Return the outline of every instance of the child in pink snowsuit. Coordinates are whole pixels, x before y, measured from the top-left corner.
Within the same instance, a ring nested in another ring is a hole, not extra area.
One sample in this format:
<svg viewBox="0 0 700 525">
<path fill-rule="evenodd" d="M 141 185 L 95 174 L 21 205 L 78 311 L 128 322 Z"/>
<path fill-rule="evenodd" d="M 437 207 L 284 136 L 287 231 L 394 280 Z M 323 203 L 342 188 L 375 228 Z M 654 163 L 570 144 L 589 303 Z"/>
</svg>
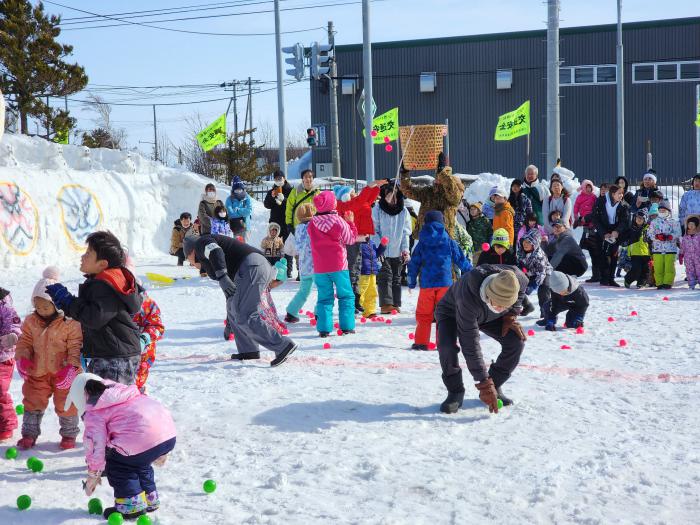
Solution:
<svg viewBox="0 0 700 525">
<path fill-rule="evenodd" d="M 10 383 L 12 378 L 15 362 L 15 346 L 21 333 L 21 321 L 14 307 L 9 291 L 0 287 L 0 442 L 10 439 L 18 425 L 17 418 L 12 398 L 9 392 Z"/>
<path fill-rule="evenodd" d="M 88 478 L 84 485 L 86 494 L 90 496 L 101 481 L 101 474 L 105 474 L 114 492 L 115 506 L 105 509 L 104 516 L 107 520 L 112 513 L 119 512 L 126 519 L 135 519 L 139 516 L 158 509 L 160 503 L 154 478 L 153 463 L 160 466 L 165 462 L 166 455 L 173 450 L 176 440 L 175 426 L 169 411 L 155 399 L 140 393 L 137 385 L 125 385 L 101 378 L 93 374 L 86 373 L 76 376 L 65 405 L 74 404 L 83 418 L 85 426 L 84 444 L 88 469 Z"/>
<path fill-rule="evenodd" d="M 681 247 L 679 259 L 680 263 L 685 265 L 686 269 L 686 274 L 690 289 L 694 289 L 700 282 L 700 218 L 697 216 L 689 216 L 686 221 L 686 232 L 681 241 Z"/>
</svg>

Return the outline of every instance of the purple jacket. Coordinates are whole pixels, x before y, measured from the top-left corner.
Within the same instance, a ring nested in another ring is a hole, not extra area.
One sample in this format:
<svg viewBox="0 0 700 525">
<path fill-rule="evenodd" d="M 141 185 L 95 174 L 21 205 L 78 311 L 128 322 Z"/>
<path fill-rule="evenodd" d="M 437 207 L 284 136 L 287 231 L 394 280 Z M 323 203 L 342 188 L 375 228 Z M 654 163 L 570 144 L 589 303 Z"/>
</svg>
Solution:
<svg viewBox="0 0 700 525">
<path fill-rule="evenodd" d="M 129 386 L 104 380 L 104 384 L 108 386 L 95 405 L 87 404 L 84 419 L 84 444 L 88 469 L 103 471 L 105 467 L 105 451 L 107 447 L 112 448 L 121 455 L 130 456 L 142 453 L 176 436 L 175 426 L 170 413 L 164 406 L 151 397 L 141 394 L 135 384 Z"/>
<path fill-rule="evenodd" d="M 367 241 L 361 243 L 361 275 L 378 275 L 381 265 L 379 259 L 384 253 L 386 249 L 386 246 L 381 244 L 377 247 L 374 242 L 368 239 Z"/>
<path fill-rule="evenodd" d="M 10 293 L 6 290 L 0 288 L 0 336 L 7 335 L 13 333 L 19 337 L 21 334 L 21 320 L 13 306 L 13 302 Z M 8 348 L 0 348 L 0 363 L 14 358 L 15 352 L 15 346 Z"/>
</svg>

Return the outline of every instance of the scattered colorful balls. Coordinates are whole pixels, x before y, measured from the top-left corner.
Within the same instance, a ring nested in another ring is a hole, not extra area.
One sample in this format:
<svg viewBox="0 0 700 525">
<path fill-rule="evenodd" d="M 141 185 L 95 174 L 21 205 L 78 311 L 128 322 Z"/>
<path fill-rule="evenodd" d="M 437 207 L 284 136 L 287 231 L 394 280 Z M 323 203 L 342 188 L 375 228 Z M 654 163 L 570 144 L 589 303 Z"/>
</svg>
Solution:
<svg viewBox="0 0 700 525">
<path fill-rule="evenodd" d="M 43 471 L 44 465 L 42 460 L 36 459 L 30 468 L 34 473 L 38 473 Z"/>
<path fill-rule="evenodd" d="M 482 251 L 487 251 L 491 248 L 490 247 L 489 243 L 485 242 L 481 245 Z"/>
<path fill-rule="evenodd" d="M 89 514 L 94 515 L 102 515 L 103 511 L 103 504 L 99 498 L 91 498 L 88 503 L 88 510 Z"/>
<path fill-rule="evenodd" d="M 413 333 L 409 333 L 408 336 L 409 340 L 414 340 L 415 338 L 415 334 Z"/>
<path fill-rule="evenodd" d="M 310 325 L 312 326 L 316 326 L 317 324 L 317 320 L 315 319 L 311 319 L 310 321 Z"/>
<path fill-rule="evenodd" d="M 361 324 L 365 324 L 367 322 L 367 318 L 363 317 L 360 320 Z"/>
<path fill-rule="evenodd" d="M 306 316 L 310 318 L 314 317 L 314 314 L 310 311 L 306 311 Z"/>
<path fill-rule="evenodd" d="M 370 134 L 372 137 L 376 137 L 378 134 L 378 132 L 377 131 L 373 129 L 370 133 Z"/>
<path fill-rule="evenodd" d="M 620 339 L 619 342 L 619 346 L 622 347 L 626 347 L 627 345 L 627 341 L 624 339 Z"/>
<path fill-rule="evenodd" d="M 614 322 L 615 320 L 615 318 L 613 317 L 609 317 L 607 318 L 608 322 Z"/>
<path fill-rule="evenodd" d="M 322 346 L 324 347 L 322 348 L 327 350 L 331 348 L 331 347 L 330 343 L 326 343 Z"/>
<path fill-rule="evenodd" d="M 563 345 L 559 348 L 562 350 L 571 350 L 571 346 L 567 345 Z"/>
<path fill-rule="evenodd" d="M 120 513 L 116 512 L 111 514 L 110 515 L 107 521 L 109 525 L 122 525 L 124 521 L 123 515 Z"/>
<path fill-rule="evenodd" d="M 216 482 L 214 480 L 208 479 L 203 484 L 203 488 L 204 492 L 208 494 L 212 493 L 216 490 L 217 486 Z"/>
<path fill-rule="evenodd" d="M 391 319 L 387 319 L 385 322 L 385 324 L 390 325 L 388 324 L 392 324 L 392 320 Z"/>
<path fill-rule="evenodd" d="M 386 144 L 385 149 L 386 152 L 391 152 L 393 150 L 393 146 L 390 144 Z"/>
<path fill-rule="evenodd" d="M 528 330 L 527 335 L 531 337 L 535 335 L 535 331 L 533 329 L 529 329 L 531 330 Z"/>
<path fill-rule="evenodd" d="M 38 458 L 32 456 L 28 458 L 26 462 L 26 465 L 28 469 L 32 470 L 32 467 L 35 461 L 38 461 Z"/>
<path fill-rule="evenodd" d="M 136 525 L 152 525 L 153 522 L 152 522 L 151 518 L 147 515 L 142 515 L 138 519 L 137 518 Z"/>
<path fill-rule="evenodd" d="M 23 415 L 24 413 L 24 408 L 23 404 L 18 404 L 15 408 L 16 414 L 19 415 Z"/>
<path fill-rule="evenodd" d="M 385 136 L 383 140 L 384 140 L 384 142 L 388 144 L 389 142 L 390 144 L 391 140 L 388 136 Z"/>
<path fill-rule="evenodd" d="M 22 511 L 27 509 L 30 508 L 32 500 L 31 499 L 28 495 L 21 495 L 16 499 L 17 508 Z"/>
<path fill-rule="evenodd" d="M 343 335 L 343 331 L 340 329 L 338 329 L 336 333 L 337 333 L 338 336 L 342 336 Z"/>
<path fill-rule="evenodd" d="M 5 458 L 8 459 L 16 459 L 18 455 L 18 451 L 16 447 L 10 447 L 6 450 L 5 454 Z"/>
<path fill-rule="evenodd" d="M 661 299 L 664 301 L 669 301 L 669 297 L 665 296 Z"/>
<path fill-rule="evenodd" d="M 638 316 L 638 312 L 633 310 L 634 311 L 631 311 L 630 315 L 633 316 Z"/>
</svg>

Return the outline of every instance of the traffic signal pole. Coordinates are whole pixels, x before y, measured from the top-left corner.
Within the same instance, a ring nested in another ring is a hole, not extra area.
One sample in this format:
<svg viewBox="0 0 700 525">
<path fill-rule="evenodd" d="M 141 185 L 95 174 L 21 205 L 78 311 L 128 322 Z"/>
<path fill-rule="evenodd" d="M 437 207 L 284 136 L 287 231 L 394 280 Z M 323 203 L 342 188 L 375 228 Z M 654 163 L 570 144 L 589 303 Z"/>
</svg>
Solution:
<svg viewBox="0 0 700 525">
<path fill-rule="evenodd" d="M 366 131 L 365 136 L 365 179 L 368 184 L 375 181 L 374 172 L 374 145 L 373 138 L 370 132 L 373 128 L 372 123 L 373 118 L 372 109 L 372 74 L 371 51 L 370 26 L 370 0 L 362 0 L 363 34 L 363 85 L 365 96 L 364 126 Z"/>
<path fill-rule="evenodd" d="M 341 178 L 341 169 L 339 139 L 338 106 L 337 97 L 337 73 L 336 56 L 334 48 L 334 32 L 333 21 L 328 21 L 328 40 L 333 52 L 333 58 L 330 62 L 329 90 L 330 98 L 331 153 L 332 158 L 333 176 L 337 178 Z"/>
<path fill-rule="evenodd" d="M 284 108 L 283 78 L 282 75 L 282 55 L 280 25 L 280 17 L 279 0 L 274 0 L 275 34 L 276 59 L 277 71 L 277 87 L 278 109 L 278 129 L 279 143 L 278 147 L 279 155 L 279 169 L 286 175 L 287 168 L 286 161 L 285 123 Z"/>
</svg>

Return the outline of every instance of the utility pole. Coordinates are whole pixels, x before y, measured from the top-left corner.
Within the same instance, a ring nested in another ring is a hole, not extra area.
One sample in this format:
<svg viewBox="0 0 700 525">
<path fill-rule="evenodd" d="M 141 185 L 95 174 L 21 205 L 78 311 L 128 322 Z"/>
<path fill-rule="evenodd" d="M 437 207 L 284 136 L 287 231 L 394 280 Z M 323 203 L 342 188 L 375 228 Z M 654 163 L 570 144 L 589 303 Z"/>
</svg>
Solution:
<svg viewBox="0 0 700 525">
<path fill-rule="evenodd" d="M 362 0 L 363 34 L 363 86 L 365 97 L 364 126 L 366 131 L 365 136 L 365 179 L 368 184 L 374 181 L 374 142 L 370 132 L 373 128 L 372 123 L 373 118 L 372 109 L 372 74 L 371 51 L 370 24 L 370 0 Z"/>
<path fill-rule="evenodd" d="M 46 95 L 46 104 L 47 108 L 46 121 L 46 140 L 49 140 L 50 130 L 50 119 L 49 112 L 50 108 L 49 101 L 49 95 Z"/>
<path fill-rule="evenodd" d="M 248 89 L 249 111 L 250 111 L 249 116 L 249 123 L 251 132 L 249 138 L 249 144 L 252 144 L 254 139 L 253 134 L 253 116 L 252 93 L 252 86 L 251 77 L 248 77 Z M 278 1 L 280 0 L 275 0 Z"/>
<path fill-rule="evenodd" d="M 621 11 L 622 9 L 622 0 L 617 0 L 617 58 L 616 79 L 617 83 L 616 88 L 617 102 L 616 106 L 617 112 L 617 165 L 618 177 L 625 177 L 625 153 L 624 149 L 625 145 L 624 118 L 624 72 L 623 51 Z"/>
<path fill-rule="evenodd" d="M 331 142 L 331 149 L 333 172 L 333 176 L 337 178 L 341 178 L 340 148 L 339 143 L 338 101 L 337 100 L 337 66 L 334 45 L 334 32 L 333 21 L 328 21 L 328 40 L 333 52 L 333 57 L 330 63 L 330 76 L 329 80 L 330 86 L 330 108 Z"/>
<path fill-rule="evenodd" d="M 274 0 L 275 26 L 275 46 L 277 74 L 277 88 L 278 122 L 278 158 L 279 170 L 283 172 L 286 176 L 287 169 L 286 158 L 286 142 L 285 137 L 286 133 L 284 107 L 284 101 L 283 82 L 281 36 L 280 21 L 279 0 Z"/>
<path fill-rule="evenodd" d="M 548 0 L 547 58 L 547 101 L 546 160 L 545 173 L 550 174 L 560 156 L 560 112 L 559 89 L 559 22 L 560 4 L 559 0 Z"/>
<path fill-rule="evenodd" d="M 237 82 L 235 79 L 233 82 L 233 97 L 234 119 L 234 132 L 235 140 L 237 141 L 238 130 L 238 126 L 237 103 Z"/>
<path fill-rule="evenodd" d="M 156 109 L 156 105 L 154 104 L 152 105 L 153 109 L 153 116 L 154 138 L 154 154 L 155 160 L 157 163 L 158 159 L 158 147 L 157 130 Z"/>
</svg>

